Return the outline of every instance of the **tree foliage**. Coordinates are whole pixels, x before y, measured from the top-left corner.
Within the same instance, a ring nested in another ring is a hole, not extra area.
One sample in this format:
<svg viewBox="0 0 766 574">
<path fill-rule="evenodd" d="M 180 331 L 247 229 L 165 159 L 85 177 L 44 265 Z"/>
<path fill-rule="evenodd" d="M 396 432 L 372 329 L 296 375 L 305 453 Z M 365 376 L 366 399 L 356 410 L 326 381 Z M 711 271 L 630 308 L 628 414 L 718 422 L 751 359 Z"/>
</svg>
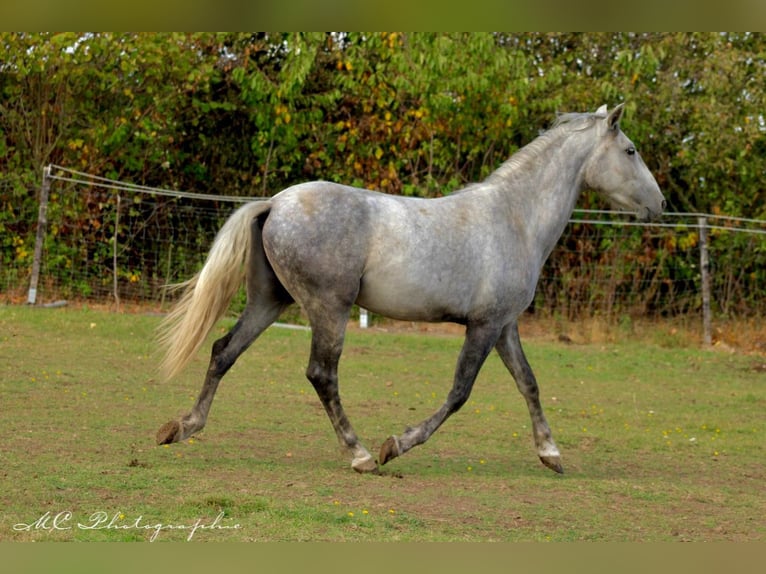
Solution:
<svg viewBox="0 0 766 574">
<path fill-rule="evenodd" d="M 244 196 L 272 195 L 290 184 L 312 179 L 327 179 L 404 195 L 436 196 L 482 178 L 551 123 L 557 112 L 595 110 L 599 105 L 627 102 L 626 127 L 675 210 L 766 218 L 766 193 L 763 188 L 766 152 L 763 82 L 766 42 L 761 34 L 743 33 L 373 33 L 0 33 L 0 262 L 22 270 L 29 262 L 37 205 L 36 195 L 43 165 L 56 163 L 99 175 L 157 187 Z M 77 235 L 84 244 L 108 236 L 100 212 L 111 200 L 107 193 L 94 191 L 56 196 L 52 215 L 52 245 Z M 602 205 L 586 194 L 584 206 Z M 81 247 L 65 257 L 86 256 Z"/>
</svg>

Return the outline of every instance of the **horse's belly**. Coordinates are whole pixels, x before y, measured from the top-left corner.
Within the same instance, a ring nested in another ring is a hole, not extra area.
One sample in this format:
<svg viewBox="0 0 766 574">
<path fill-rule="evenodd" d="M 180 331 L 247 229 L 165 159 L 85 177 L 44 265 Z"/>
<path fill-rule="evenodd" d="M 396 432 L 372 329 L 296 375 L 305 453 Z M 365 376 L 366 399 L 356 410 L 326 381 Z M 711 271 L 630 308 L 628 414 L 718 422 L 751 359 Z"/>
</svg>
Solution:
<svg viewBox="0 0 766 574">
<path fill-rule="evenodd" d="M 464 323 L 476 319 L 483 319 L 489 316 L 501 317 L 517 315 L 526 308 L 534 296 L 536 277 L 528 277 L 523 273 L 512 273 L 498 262 L 483 264 L 476 262 L 471 266 L 466 260 L 450 266 L 433 265 L 433 259 L 415 259 L 406 265 L 390 264 L 368 268 L 362 277 L 357 304 L 375 313 L 399 320 L 434 322 L 446 321 Z"/>
<path fill-rule="evenodd" d="M 363 277 L 359 294 L 356 303 L 374 313 L 400 320 L 433 322 L 450 321 L 461 323 L 467 319 L 474 297 L 472 293 L 466 291 L 464 286 L 440 284 L 438 280 L 431 283 L 400 276 L 395 273 L 390 272 L 381 274 L 369 273 Z"/>
<path fill-rule="evenodd" d="M 465 323 L 467 318 L 465 313 L 450 306 L 440 305 L 435 305 L 430 302 L 422 304 L 418 301 L 410 298 L 393 301 L 372 298 L 368 299 L 360 295 L 357 300 L 357 304 L 373 313 L 393 319 L 405 321 L 432 322 L 448 322 Z"/>
</svg>

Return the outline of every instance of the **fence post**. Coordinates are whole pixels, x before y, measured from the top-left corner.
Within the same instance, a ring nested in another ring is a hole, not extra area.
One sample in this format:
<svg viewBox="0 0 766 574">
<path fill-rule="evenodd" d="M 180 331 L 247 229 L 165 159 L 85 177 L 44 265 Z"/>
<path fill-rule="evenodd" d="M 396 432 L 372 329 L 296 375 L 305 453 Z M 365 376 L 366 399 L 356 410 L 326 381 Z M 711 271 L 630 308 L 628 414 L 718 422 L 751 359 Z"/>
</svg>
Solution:
<svg viewBox="0 0 766 574">
<path fill-rule="evenodd" d="M 705 217 L 698 217 L 699 231 L 700 257 L 703 322 L 703 341 L 706 346 L 710 346 L 712 342 L 711 311 L 711 297 L 709 256 L 708 247 L 707 220 Z"/>
<path fill-rule="evenodd" d="M 115 219 L 115 227 L 113 239 L 113 293 L 117 310 L 119 313 L 120 309 L 119 285 L 118 278 L 118 243 L 119 221 L 119 215 L 121 203 L 121 197 L 118 193 L 116 198 Z"/>
<path fill-rule="evenodd" d="M 36 302 L 37 292 L 42 256 L 43 247 L 47 224 L 47 213 L 50 183 L 50 172 L 51 166 L 49 165 L 44 167 L 41 189 L 35 247 L 27 304 L 34 305 Z"/>
</svg>

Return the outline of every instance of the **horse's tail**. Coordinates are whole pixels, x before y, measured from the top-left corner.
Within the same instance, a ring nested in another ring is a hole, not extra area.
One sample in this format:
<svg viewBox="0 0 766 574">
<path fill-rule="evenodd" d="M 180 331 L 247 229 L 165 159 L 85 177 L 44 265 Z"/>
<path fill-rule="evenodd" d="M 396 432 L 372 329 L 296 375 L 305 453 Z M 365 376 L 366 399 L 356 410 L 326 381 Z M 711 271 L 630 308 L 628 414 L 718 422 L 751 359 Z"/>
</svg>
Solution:
<svg viewBox="0 0 766 574">
<path fill-rule="evenodd" d="M 271 208 L 271 201 L 254 201 L 238 209 L 226 222 L 217 235 L 202 269 L 188 281 L 171 286 L 171 290 L 184 289 L 183 295 L 158 328 L 158 341 L 165 350 L 165 355 L 160 364 L 160 372 L 166 380 L 175 376 L 186 366 L 198 350 L 217 321 L 223 316 L 245 277 L 244 263 L 248 260 L 252 241 L 252 220 Z"/>
</svg>

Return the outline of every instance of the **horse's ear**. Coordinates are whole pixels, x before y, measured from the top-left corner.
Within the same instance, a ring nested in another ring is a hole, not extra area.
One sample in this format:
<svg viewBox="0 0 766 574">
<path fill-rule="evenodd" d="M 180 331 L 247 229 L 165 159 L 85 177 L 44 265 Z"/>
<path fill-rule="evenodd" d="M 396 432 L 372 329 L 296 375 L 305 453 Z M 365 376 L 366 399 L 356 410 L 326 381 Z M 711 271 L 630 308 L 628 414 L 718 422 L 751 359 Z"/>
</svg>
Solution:
<svg viewBox="0 0 766 574">
<path fill-rule="evenodd" d="M 607 104 L 603 104 L 596 110 L 595 114 L 599 116 L 602 116 L 606 117 L 608 112 Z"/>
<path fill-rule="evenodd" d="M 623 113 L 624 107 L 624 103 L 621 103 L 614 108 L 609 114 L 607 118 L 607 124 L 610 129 L 616 131 L 619 129 L 619 123 Z"/>
</svg>

